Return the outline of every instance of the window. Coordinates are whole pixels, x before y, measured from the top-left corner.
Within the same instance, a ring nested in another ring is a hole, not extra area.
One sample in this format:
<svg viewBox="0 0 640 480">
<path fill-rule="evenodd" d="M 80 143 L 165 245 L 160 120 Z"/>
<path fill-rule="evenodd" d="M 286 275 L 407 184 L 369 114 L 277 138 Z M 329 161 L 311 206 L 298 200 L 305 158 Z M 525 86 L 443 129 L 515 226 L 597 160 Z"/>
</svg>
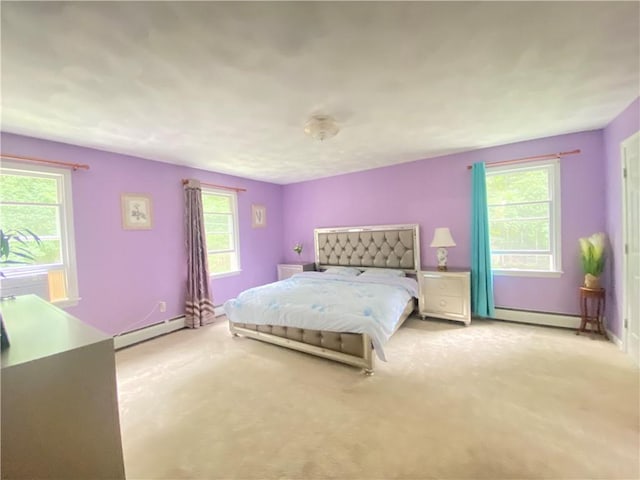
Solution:
<svg viewBox="0 0 640 480">
<path fill-rule="evenodd" d="M 40 292 L 48 292 L 49 300 L 60 306 L 76 305 L 78 298 L 71 188 L 71 170 L 8 162 L 3 160 L 0 170 L 0 227 L 3 231 L 22 230 L 28 229 L 40 238 L 40 245 L 34 239 L 27 239 L 24 245 L 35 259 L 27 261 L 17 255 L 16 241 L 10 242 L 12 252 L 6 260 L 20 263 L 7 263 L 1 266 L 4 277 L 3 288 L 10 293 L 19 283 L 30 285 L 27 290 L 19 293 L 31 293 L 28 289 L 33 288 Z M 34 282 L 37 278 L 44 289 L 40 290 Z"/>
<path fill-rule="evenodd" d="M 221 275 L 236 272 L 240 269 L 237 212 L 237 200 L 235 192 L 211 189 L 203 189 L 202 194 L 209 271 L 210 275 Z"/>
<path fill-rule="evenodd" d="M 494 167 L 487 170 L 487 193 L 492 261 L 492 267 L 499 274 L 544 275 L 561 273 L 560 238 L 560 191 L 559 164 L 557 160 L 517 166 Z"/>
</svg>

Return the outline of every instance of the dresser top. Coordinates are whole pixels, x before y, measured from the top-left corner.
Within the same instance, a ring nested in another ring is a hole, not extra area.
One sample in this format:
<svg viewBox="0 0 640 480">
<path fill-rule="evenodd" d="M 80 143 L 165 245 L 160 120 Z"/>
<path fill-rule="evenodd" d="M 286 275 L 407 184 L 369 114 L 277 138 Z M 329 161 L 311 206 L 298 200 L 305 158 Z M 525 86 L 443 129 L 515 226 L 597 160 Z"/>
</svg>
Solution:
<svg viewBox="0 0 640 480">
<path fill-rule="evenodd" d="M 5 299 L 0 303 L 0 307 L 10 345 L 1 355 L 2 369 L 52 355 L 105 341 L 113 342 L 112 338 L 49 303 L 35 295 L 24 295 L 9 299 Z"/>
</svg>

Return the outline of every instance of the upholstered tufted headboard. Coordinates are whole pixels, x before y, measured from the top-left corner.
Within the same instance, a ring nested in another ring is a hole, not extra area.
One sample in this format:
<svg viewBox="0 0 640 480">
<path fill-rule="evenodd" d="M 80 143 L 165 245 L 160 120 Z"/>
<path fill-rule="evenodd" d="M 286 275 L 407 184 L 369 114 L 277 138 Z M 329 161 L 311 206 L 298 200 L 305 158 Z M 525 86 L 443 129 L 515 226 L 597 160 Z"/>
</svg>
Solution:
<svg viewBox="0 0 640 480">
<path fill-rule="evenodd" d="M 420 254 L 419 225 L 414 224 L 406 225 L 392 225 L 328 228 L 315 229 L 315 261 L 318 269 L 338 265 L 343 266 L 389 268 L 399 269 L 415 273 L 420 269 Z"/>
</svg>

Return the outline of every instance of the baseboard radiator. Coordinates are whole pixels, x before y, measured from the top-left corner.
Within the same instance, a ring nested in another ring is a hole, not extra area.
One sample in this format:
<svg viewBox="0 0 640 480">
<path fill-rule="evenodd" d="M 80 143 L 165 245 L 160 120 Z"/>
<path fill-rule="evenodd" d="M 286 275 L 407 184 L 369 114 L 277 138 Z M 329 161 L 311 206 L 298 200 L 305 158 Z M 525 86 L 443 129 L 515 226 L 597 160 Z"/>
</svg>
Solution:
<svg viewBox="0 0 640 480">
<path fill-rule="evenodd" d="M 530 311 L 502 308 L 496 308 L 495 315 L 495 320 L 502 320 L 539 325 L 550 326 L 573 329 L 579 328 L 581 321 L 580 317 L 571 315 L 554 313 Z"/>
<path fill-rule="evenodd" d="M 160 336 L 186 327 L 184 314 L 183 315 L 163 322 L 158 323 L 125 333 L 121 335 L 114 337 L 114 347 L 116 350 Z"/>
<path fill-rule="evenodd" d="M 184 315 L 168 320 L 134 330 L 128 332 L 114 337 L 114 347 L 116 350 L 154 338 L 186 327 Z M 224 315 L 223 305 L 214 306 L 214 315 L 217 317 Z"/>
</svg>

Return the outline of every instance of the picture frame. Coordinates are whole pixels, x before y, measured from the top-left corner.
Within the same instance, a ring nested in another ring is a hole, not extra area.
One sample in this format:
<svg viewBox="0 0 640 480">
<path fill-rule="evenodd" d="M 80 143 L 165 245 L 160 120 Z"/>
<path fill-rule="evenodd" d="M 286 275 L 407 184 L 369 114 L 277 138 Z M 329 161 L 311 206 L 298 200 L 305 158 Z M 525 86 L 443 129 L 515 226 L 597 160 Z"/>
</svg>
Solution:
<svg viewBox="0 0 640 480">
<path fill-rule="evenodd" d="M 266 219 L 266 207 L 263 205 L 252 204 L 252 228 L 263 228 L 267 226 Z"/>
<path fill-rule="evenodd" d="M 125 193 L 121 195 L 122 223 L 123 229 L 132 230 L 147 230 L 152 228 L 153 221 L 152 200 L 150 195 L 141 193 Z"/>
</svg>

